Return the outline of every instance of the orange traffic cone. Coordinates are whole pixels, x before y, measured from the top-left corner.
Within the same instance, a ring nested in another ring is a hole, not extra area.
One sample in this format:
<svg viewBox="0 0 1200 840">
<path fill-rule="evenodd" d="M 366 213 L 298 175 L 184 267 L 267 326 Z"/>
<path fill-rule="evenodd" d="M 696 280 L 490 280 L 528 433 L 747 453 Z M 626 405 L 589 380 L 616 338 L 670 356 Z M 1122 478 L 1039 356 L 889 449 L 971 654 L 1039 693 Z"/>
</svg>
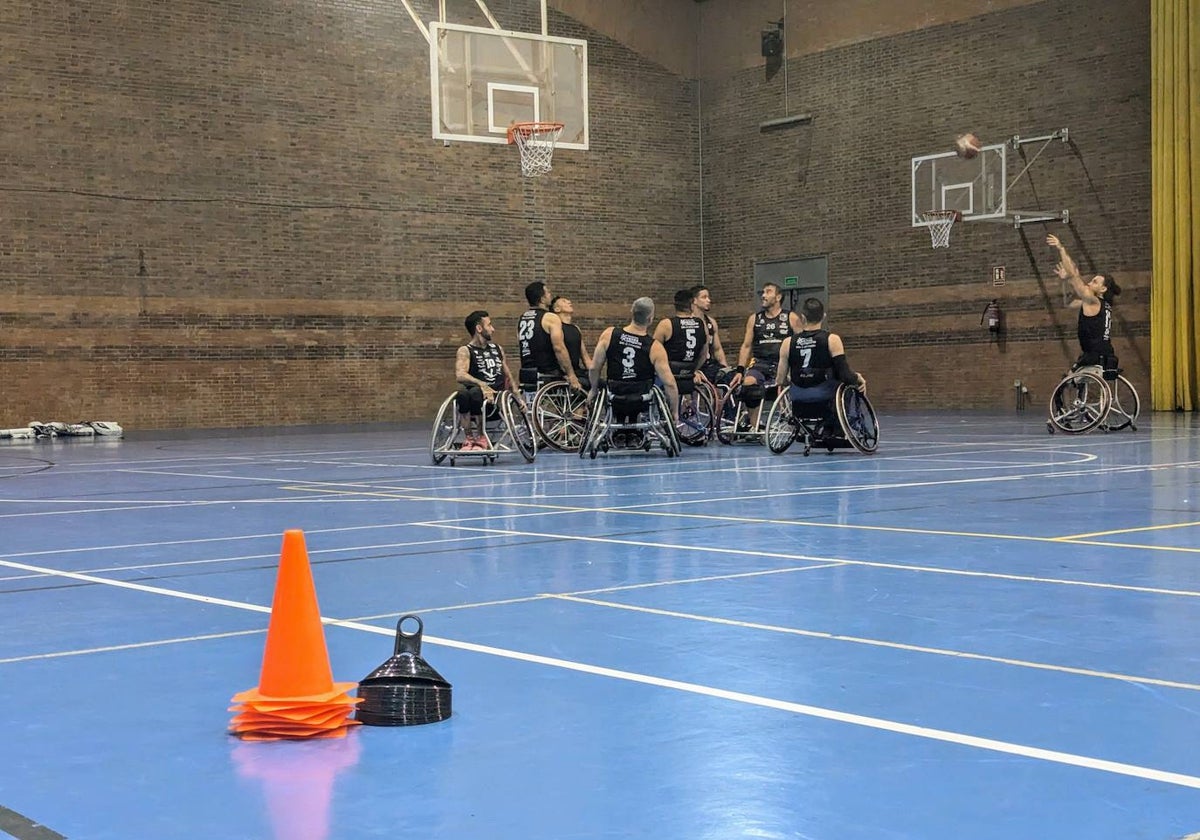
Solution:
<svg viewBox="0 0 1200 840">
<path fill-rule="evenodd" d="M 284 535 L 259 684 L 256 688 L 235 695 L 233 701 L 239 704 L 229 709 L 240 713 L 232 719 L 231 732 L 247 740 L 271 740 L 287 738 L 344 737 L 349 726 L 357 724 L 350 716 L 359 700 L 349 695 L 357 683 L 334 683 L 303 533 L 299 530 L 288 530 Z"/>
</svg>

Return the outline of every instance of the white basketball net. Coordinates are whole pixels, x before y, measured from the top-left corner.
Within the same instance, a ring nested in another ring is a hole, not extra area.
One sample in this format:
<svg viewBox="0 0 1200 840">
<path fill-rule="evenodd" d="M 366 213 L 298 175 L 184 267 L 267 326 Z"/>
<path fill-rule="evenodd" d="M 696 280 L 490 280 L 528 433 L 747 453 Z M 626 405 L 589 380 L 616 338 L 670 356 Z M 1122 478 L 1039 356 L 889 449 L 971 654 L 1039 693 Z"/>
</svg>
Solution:
<svg viewBox="0 0 1200 840">
<path fill-rule="evenodd" d="M 953 226 L 959 215 L 957 211 L 932 211 L 923 213 L 923 218 L 928 224 L 933 248 L 944 248 L 949 247 L 950 234 Z"/>
<path fill-rule="evenodd" d="M 520 153 L 522 174 L 526 176 L 537 176 L 550 172 L 552 157 L 556 142 L 564 128 L 563 123 L 520 123 L 513 126 L 508 130 L 509 142 L 516 144 Z"/>
</svg>

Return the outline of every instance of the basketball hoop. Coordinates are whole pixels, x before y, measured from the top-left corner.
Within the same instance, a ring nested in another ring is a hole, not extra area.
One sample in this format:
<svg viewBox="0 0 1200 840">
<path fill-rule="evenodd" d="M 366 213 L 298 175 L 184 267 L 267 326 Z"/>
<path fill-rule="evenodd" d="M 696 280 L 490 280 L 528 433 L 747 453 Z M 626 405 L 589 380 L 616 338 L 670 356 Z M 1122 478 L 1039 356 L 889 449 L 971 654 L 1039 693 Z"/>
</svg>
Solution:
<svg viewBox="0 0 1200 840">
<path fill-rule="evenodd" d="M 933 248 L 944 248 L 949 247 L 950 233 L 955 222 L 961 220 L 961 214 L 955 210 L 926 211 L 922 215 L 929 229 Z"/>
<path fill-rule="evenodd" d="M 515 123 L 507 129 L 508 144 L 516 144 L 520 153 L 522 174 L 526 176 L 535 176 L 550 173 L 552 156 L 556 142 L 564 128 L 564 124 L 555 122 L 527 122 Z"/>
</svg>

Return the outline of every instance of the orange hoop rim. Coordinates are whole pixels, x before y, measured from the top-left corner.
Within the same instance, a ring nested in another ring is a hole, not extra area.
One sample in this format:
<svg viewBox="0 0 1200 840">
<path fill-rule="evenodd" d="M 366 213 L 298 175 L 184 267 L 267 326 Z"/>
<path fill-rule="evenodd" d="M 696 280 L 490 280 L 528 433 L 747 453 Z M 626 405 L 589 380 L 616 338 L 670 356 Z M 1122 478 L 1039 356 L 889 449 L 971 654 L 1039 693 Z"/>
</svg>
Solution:
<svg viewBox="0 0 1200 840">
<path fill-rule="evenodd" d="M 517 122 L 508 127 L 507 132 L 507 142 L 510 144 L 516 143 L 515 136 L 519 133 L 527 138 L 537 132 L 542 131 L 546 132 L 551 131 L 560 130 L 564 128 L 566 124 L 559 122 Z"/>
</svg>

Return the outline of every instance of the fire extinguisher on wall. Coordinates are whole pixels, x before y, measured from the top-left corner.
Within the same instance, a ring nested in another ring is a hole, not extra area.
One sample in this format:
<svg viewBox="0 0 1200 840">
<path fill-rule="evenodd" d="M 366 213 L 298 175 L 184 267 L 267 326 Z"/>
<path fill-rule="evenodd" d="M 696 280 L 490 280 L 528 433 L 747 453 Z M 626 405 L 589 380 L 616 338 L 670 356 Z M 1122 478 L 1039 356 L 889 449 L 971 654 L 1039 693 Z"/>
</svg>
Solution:
<svg viewBox="0 0 1200 840">
<path fill-rule="evenodd" d="M 998 334 L 1001 332 L 1002 314 L 997 300 L 993 299 L 984 309 L 981 318 L 980 324 L 985 325 L 989 333 L 994 334 Z"/>
</svg>

